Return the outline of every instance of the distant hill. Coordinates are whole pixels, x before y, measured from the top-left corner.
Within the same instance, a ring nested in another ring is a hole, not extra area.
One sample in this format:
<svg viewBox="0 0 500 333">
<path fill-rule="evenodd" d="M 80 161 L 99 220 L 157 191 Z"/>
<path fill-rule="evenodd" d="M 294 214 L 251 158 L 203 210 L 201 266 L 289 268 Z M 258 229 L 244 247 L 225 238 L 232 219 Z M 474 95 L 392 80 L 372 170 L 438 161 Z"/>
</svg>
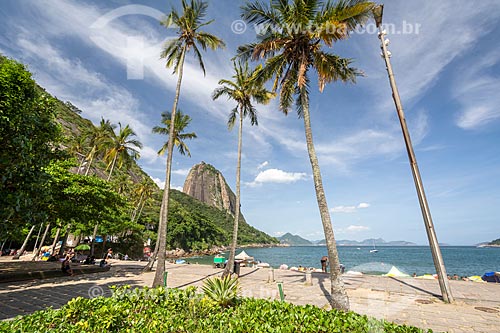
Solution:
<svg viewBox="0 0 500 333">
<path fill-rule="evenodd" d="M 337 240 L 336 242 L 338 246 L 373 246 L 375 243 L 375 246 L 415 246 L 418 245 L 412 242 L 404 241 L 390 241 L 388 242 L 381 238 L 376 239 L 366 239 L 362 241 L 348 240 Z M 327 245 L 325 240 L 315 241 L 315 245 Z"/>
<path fill-rule="evenodd" d="M 309 246 L 314 245 L 312 242 L 297 235 L 292 235 L 291 233 L 287 233 L 282 236 L 277 238 L 280 242 L 280 244 L 288 245 L 293 246 Z"/>
<path fill-rule="evenodd" d="M 483 242 L 475 245 L 478 247 L 500 247 L 500 238 L 495 240 L 494 240 L 490 242 Z"/>
<path fill-rule="evenodd" d="M 494 240 L 488 243 L 488 245 L 500 245 L 500 238 L 495 240 Z"/>
</svg>

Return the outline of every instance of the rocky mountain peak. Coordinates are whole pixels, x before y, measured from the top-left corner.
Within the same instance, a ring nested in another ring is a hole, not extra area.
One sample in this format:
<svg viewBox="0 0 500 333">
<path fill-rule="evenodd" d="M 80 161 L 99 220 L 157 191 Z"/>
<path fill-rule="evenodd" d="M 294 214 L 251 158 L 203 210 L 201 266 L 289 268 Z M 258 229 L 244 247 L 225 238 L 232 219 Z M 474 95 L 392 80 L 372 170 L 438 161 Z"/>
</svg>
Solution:
<svg viewBox="0 0 500 333">
<path fill-rule="evenodd" d="M 203 161 L 202 162 L 193 166 L 189 172 L 183 187 L 183 192 L 200 201 L 224 211 L 226 211 L 233 215 L 234 215 L 235 204 L 236 200 L 235 195 L 227 184 L 225 179 L 220 171 Z"/>
</svg>

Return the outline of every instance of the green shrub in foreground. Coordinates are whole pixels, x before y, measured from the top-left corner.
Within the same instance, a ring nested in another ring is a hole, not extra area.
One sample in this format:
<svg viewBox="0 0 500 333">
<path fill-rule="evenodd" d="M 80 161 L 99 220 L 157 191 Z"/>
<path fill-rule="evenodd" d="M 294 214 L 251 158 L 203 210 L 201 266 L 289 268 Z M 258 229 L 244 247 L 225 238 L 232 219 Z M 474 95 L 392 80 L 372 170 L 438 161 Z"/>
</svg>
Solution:
<svg viewBox="0 0 500 333">
<path fill-rule="evenodd" d="M 282 302 L 248 298 L 241 299 L 231 307 L 223 307 L 207 297 L 196 293 L 196 288 L 192 287 L 183 290 L 158 288 L 131 289 L 127 287 L 121 287 L 114 289 L 113 297 L 107 298 L 100 297 L 92 299 L 75 298 L 58 310 L 48 309 L 9 321 L 0 322 L 0 332 L 130 332 L 187 332 L 191 333 L 226 332 L 343 332 L 425 332 L 417 328 L 398 325 L 350 312 L 346 313 L 334 310 L 326 311 L 313 306 L 297 306 Z"/>
</svg>

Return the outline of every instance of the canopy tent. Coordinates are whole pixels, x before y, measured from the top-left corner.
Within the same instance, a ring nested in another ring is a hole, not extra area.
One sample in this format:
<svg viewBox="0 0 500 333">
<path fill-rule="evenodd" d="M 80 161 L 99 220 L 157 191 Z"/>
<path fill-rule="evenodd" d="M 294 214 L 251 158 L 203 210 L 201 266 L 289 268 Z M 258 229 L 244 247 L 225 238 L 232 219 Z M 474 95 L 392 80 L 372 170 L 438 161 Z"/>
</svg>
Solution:
<svg viewBox="0 0 500 333">
<path fill-rule="evenodd" d="M 402 272 L 396 267 L 394 266 L 392 266 L 391 270 L 386 274 L 382 275 L 384 276 L 395 277 L 409 277 L 409 275 Z"/>
<path fill-rule="evenodd" d="M 77 251 L 87 251 L 91 249 L 91 247 L 87 244 L 81 244 L 75 247 L 76 252 Z"/>
<path fill-rule="evenodd" d="M 243 250 L 242 252 L 241 252 L 237 255 L 235 257 L 236 260 L 253 260 L 254 258 L 250 256 Z"/>
</svg>

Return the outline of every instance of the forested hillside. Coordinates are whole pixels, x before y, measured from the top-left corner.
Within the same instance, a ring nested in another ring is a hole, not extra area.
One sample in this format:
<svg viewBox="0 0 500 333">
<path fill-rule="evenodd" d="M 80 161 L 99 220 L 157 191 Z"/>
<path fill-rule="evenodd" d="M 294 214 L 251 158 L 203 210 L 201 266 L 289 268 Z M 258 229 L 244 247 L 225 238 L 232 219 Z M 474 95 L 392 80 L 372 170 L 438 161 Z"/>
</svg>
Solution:
<svg viewBox="0 0 500 333">
<path fill-rule="evenodd" d="M 0 231 L 0 241 L 3 247 L 7 241 L 19 245 L 34 225 L 41 229 L 49 223 L 51 231 L 44 244 L 50 244 L 57 233 L 61 237 L 70 232 L 83 238 L 95 232 L 116 242 L 125 241 L 129 244 L 134 243 L 138 249 L 149 239 L 155 242 L 162 192 L 136 162 L 141 144 L 134 137 L 133 129 L 122 123 L 119 128 L 112 121 L 104 119 L 97 126 L 80 115 L 82 111 L 68 101 L 64 102 L 53 97 L 35 83 L 23 65 L 0 56 L 0 94 L 1 98 L 0 121 L 0 138 L 4 145 L 1 156 L 0 169 L 2 176 L 0 209 L 3 227 Z M 173 190 L 170 205 L 167 247 L 188 250 L 199 250 L 229 244 L 232 231 L 233 217 L 228 213 L 206 205 L 180 192 Z M 253 228 L 244 222 L 240 225 L 239 244 L 262 243 L 276 243 L 275 239 Z M 119 142 L 121 137 L 126 137 L 128 146 Z M 34 232 L 28 244 L 34 243 Z"/>
</svg>

